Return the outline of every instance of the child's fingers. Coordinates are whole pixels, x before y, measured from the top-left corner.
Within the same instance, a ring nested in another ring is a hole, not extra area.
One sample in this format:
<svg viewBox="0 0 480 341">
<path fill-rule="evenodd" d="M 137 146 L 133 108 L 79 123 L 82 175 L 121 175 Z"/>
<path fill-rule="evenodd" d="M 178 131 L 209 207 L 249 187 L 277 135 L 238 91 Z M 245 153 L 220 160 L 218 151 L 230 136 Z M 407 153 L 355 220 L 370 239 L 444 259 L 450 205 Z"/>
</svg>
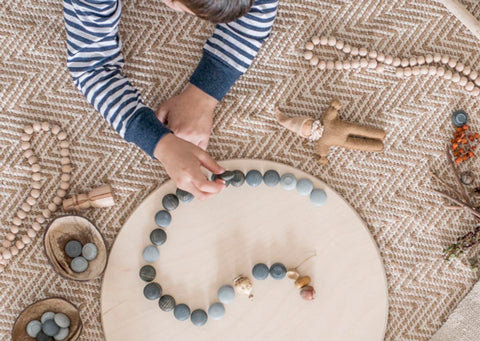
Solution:
<svg viewBox="0 0 480 341">
<path fill-rule="evenodd" d="M 220 174 L 226 171 L 225 170 L 225 169 L 219 165 L 216 161 L 211 158 L 209 154 L 203 151 L 198 156 L 200 161 L 202 165 L 203 166 L 210 171 L 215 174 Z"/>
<path fill-rule="evenodd" d="M 156 113 L 157 118 L 164 124 L 166 124 L 168 116 L 168 110 L 166 107 L 162 106 L 160 106 Z"/>
<path fill-rule="evenodd" d="M 203 175 L 200 177 L 196 178 L 192 180 L 193 183 L 199 191 L 201 191 L 205 193 L 210 193 L 215 194 L 221 192 L 225 187 L 225 186 L 222 182 L 218 181 L 219 182 L 208 181 Z"/>
</svg>

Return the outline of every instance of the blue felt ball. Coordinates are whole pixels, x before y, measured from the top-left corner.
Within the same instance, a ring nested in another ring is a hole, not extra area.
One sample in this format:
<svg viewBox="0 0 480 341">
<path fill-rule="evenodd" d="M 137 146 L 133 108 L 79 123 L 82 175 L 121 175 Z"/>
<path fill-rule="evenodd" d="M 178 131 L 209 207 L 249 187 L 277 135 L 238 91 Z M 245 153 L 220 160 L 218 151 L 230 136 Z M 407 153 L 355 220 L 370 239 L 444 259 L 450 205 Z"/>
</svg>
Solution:
<svg viewBox="0 0 480 341">
<path fill-rule="evenodd" d="M 194 310 L 191 314 L 191 322 L 196 326 L 202 326 L 206 323 L 208 319 L 208 315 L 207 314 L 204 310 L 198 309 L 196 310 Z"/>
<path fill-rule="evenodd" d="M 312 203 L 316 206 L 322 206 L 326 203 L 327 197 L 326 193 L 324 190 L 320 189 L 315 189 L 311 192 L 310 197 L 310 199 Z"/>
<path fill-rule="evenodd" d="M 218 302 L 213 304 L 209 307 L 208 312 L 209 317 L 213 319 L 214 320 L 219 320 L 223 318 L 225 314 L 225 308 L 223 304 Z"/>
<path fill-rule="evenodd" d="M 174 311 L 174 316 L 177 320 L 182 321 L 183 321 L 187 320 L 190 316 L 190 308 L 185 304 L 179 304 L 175 306 Z"/>
<path fill-rule="evenodd" d="M 164 210 L 160 210 L 162 211 L 158 211 L 155 216 L 155 220 L 156 224 L 160 227 L 167 227 L 170 225 L 171 221 L 171 215 L 168 211 Z"/>
<path fill-rule="evenodd" d="M 277 280 L 283 279 L 286 275 L 287 269 L 286 271 L 286 267 L 283 264 L 279 263 L 274 263 L 270 268 L 270 273 L 271 277 Z"/>
<path fill-rule="evenodd" d="M 218 297 L 220 302 L 226 304 L 233 302 L 235 296 L 235 292 L 233 287 L 229 285 L 224 285 L 218 289 Z"/>
<path fill-rule="evenodd" d="M 246 180 L 247 184 L 251 186 L 251 187 L 255 187 L 259 186 L 262 182 L 263 181 L 263 177 L 261 173 L 257 170 L 250 170 L 246 175 Z"/>
<path fill-rule="evenodd" d="M 292 190 L 296 188 L 297 181 L 295 176 L 293 174 L 289 173 L 282 175 L 280 182 L 281 187 L 286 190 L 288 191 Z"/>
<path fill-rule="evenodd" d="M 273 187 L 277 185 L 280 181 L 280 177 L 279 173 L 275 170 L 269 170 L 264 174 L 263 179 L 265 184 L 269 187 Z"/>
<path fill-rule="evenodd" d="M 299 180 L 298 180 L 296 185 L 297 191 L 300 195 L 305 196 L 309 196 L 312 191 L 314 187 L 314 186 L 311 180 L 304 178 Z"/>
<path fill-rule="evenodd" d="M 264 280 L 268 277 L 269 273 L 269 269 L 268 266 L 262 263 L 259 263 L 255 265 L 252 270 L 252 274 L 254 278 L 260 280 Z"/>
</svg>

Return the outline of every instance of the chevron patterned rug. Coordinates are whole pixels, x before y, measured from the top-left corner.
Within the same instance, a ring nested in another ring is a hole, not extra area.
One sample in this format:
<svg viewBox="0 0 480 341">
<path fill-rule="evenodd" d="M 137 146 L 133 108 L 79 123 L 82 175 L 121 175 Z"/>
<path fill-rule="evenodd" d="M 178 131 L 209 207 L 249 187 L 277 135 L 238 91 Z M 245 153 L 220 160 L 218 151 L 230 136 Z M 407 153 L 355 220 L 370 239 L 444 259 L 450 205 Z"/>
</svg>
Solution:
<svg viewBox="0 0 480 341">
<path fill-rule="evenodd" d="M 472 229 L 475 223 L 466 212 L 442 209 L 443 201 L 431 192 L 439 185 L 432 182 L 428 170 L 433 170 L 452 183 L 444 153 L 444 146 L 452 134 L 451 111 L 462 107 L 471 113 L 471 126 L 480 128 L 480 121 L 474 114 L 479 108 L 479 101 L 454 84 L 432 77 L 399 79 L 390 72 L 380 75 L 370 70 L 341 72 L 313 70 L 301 57 L 304 44 L 315 33 L 331 34 L 351 44 L 403 57 L 436 52 L 453 56 L 480 71 L 480 42 L 438 3 L 430 0 L 327 0 L 282 0 L 274 30 L 249 72 L 236 84 L 217 110 L 209 151 L 216 159 L 261 158 L 285 163 L 317 176 L 343 195 L 367 223 L 381 251 L 388 277 L 390 307 L 386 340 L 428 340 L 477 280 L 467 261 L 477 250 L 447 264 L 441 257 L 442 248 Z M 82 192 L 104 183 L 113 184 L 118 205 L 111 209 L 91 210 L 83 214 L 97 223 L 110 248 L 122 225 L 137 205 L 155 188 L 168 178 L 161 166 L 121 139 L 90 106 L 74 86 L 66 68 L 66 47 L 61 2 L 50 0 L 0 0 L 0 219 L 4 236 L 18 206 L 26 199 L 30 181 L 30 169 L 19 147 L 22 127 L 35 121 L 59 122 L 69 134 L 74 168 L 73 192 Z M 183 88 L 200 57 L 202 45 L 214 28 L 209 24 L 168 9 L 158 0 L 124 0 L 124 12 L 120 30 L 127 64 L 125 71 L 142 91 L 146 103 L 154 108 Z M 103 340 L 100 313 L 100 280 L 78 283 L 62 279 L 50 268 L 39 237 L 10 263 L 0 278 L 0 340 L 8 340 L 16 316 L 28 305 L 45 297 L 62 296 L 80 307 L 85 329 L 80 340 Z M 345 104 L 341 116 L 345 119 L 384 128 L 388 131 L 384 154 L 368 154 L 333 148 L 328 166 L 318 166 L 312 156 L 313 145 L 278 126 L 273 117 L 275 104 L 288 114 L 318 117 L 334 96 Z M 59 183 L 58 151 L 51 140 L 42 135 L 34 139 L 44 173 L 44 202 L 50 202 Z M 462 1 L 480 19 L 480 4 L 474 0 Z M 316 51 L 331 58 L 336 57 L 333 49 L 317 47 Z M 478 172 L 478 161 L 473 159 L 467 165 Z"/>
</svg>

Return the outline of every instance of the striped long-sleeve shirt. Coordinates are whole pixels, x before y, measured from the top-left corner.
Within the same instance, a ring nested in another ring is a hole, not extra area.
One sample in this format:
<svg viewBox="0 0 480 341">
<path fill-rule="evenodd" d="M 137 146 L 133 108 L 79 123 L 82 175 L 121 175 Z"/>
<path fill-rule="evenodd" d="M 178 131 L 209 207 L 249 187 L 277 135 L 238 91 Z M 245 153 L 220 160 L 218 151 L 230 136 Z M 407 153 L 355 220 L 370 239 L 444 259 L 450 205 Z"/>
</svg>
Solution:
<svg viewBox="0 0 480 341">
<path fill-rule="evenodd" d="M 125 139 L 136 144 L 152 157 L 157 143 L 163 136 L 171 131 L 157 119 L 154 111 L 143 103 L 139 92 L 122 73 L 124 61 L 121 51 L 121 44 L 118 34 L 118 26 L 121 15 L 121 4 L 119 0 L 64 0 L 64 14 L 67 36 L 67 65 L 76 85 L 94 107 L 113 127 Z M 197 68 L 190 79 L 191 83 L 218 100 L 222 99 L 237 79 L 248 69 L 265 39 L 269 36 L 277 11 L 278 0 L 256 0 L 249 13 L 232 23 L 217 25 L 212 36 L 204 46 L 203 55 Z"/>
</svg>

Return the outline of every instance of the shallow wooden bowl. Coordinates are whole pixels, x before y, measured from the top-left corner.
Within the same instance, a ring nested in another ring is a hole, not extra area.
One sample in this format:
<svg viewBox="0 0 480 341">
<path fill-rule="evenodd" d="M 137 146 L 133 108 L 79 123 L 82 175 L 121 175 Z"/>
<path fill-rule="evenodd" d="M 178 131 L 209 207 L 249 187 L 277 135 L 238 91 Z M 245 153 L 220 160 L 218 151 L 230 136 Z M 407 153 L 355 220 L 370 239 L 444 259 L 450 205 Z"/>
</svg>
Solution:
<svg viewBox="0 0 480 341">
<path fill-rule="evenodd" d="M 89 220 L 80 216 L 70 215 L 54 219 L 48 226 L 44 236 L 44 244 L 46 255 L 56 272 L 65 278 L 80 281 L 88 281 L 96 278 L 102 275 L 105 269 L 107 262 L 107 251 L 104 239 L 94 224 Z M 98 255 L 94 260 L 89 261 L 89 265 L 86 271 L 82 273 L 75 273 L 70 267 L 72 258 L 66 255 L 64 250 L 66 243 L 73 239 L 78 240 L 84 245 L 90 242 L 95 244 L 98 249 Z"/>
<path fill-rule="evenodd" d="M 52 298 L 39 301 L 26 308 L 18 317 L 14 325 L 12 332 L 12 341 L 30 341 L 35 340 L 26 333 L 26 327 L 29 322 L 33 320 L 39 320 L 46 311 L 61 312 L 67 315 L 71 322 L 69 334 L 65 340 L 70 341 L 77 340 L 81 333 L 83 327 L 79 312 L 76 306 L 62 298 Z"/>
</svg>

